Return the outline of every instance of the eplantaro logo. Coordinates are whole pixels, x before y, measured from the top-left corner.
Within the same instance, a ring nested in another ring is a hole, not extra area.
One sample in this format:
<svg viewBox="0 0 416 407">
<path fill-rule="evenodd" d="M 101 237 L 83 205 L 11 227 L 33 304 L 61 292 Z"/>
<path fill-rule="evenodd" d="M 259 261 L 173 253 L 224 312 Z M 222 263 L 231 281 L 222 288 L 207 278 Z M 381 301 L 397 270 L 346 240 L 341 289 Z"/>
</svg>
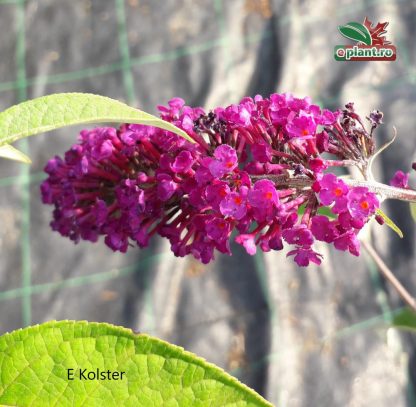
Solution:
<svg viewBox="0 0 416 407">
<path fill-rule="evenodd" d="M 373 27 L 371 21 L 366 17 L 363 24 L 355 22 L 350 22 L 343 26 L 338 27 L 339 32 L 345 37 L 353 41 L 357 41 L 357 45 L 337 45 L 334 49 L 334 56 L 336 61 L 392 61 L 396 60 L 396 47 L 386 40 L 385 33 L 388 22 L 379 23 Z"/>
</svg>

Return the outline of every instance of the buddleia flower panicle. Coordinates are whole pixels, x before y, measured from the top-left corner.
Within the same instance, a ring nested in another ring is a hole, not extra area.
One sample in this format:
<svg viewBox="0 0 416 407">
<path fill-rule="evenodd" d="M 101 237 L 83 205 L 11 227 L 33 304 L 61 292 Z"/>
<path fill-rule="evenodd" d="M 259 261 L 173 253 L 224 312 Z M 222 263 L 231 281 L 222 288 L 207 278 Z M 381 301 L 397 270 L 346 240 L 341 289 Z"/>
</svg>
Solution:
<svg viewBox="0 0 416 407">
<path fill-rule="evenodd" d="M 179 98 L 174 98 L 165 106 L 159 106 L 161 118 L 181 128 L 194 140 L 194 144 L 168 131 L 142 125 L 124 124 L 117 129 L 106 127 L 82 131 L 78 141 L 64 156 L 51 159 L 45 168 L 48 177 L 41 185 L 43 203 L 54 205 L 52 228 L 77 243 L 82 239 L 96 242 L 102 235 L 109 248 L 126 253 L 129 246 L 147 247 L 152 236 L 158 235 L 167 238 L 175 255 L 181 257 L 190 254 L 203 263 L 211 262 L 216 251 L 231 255 L 230 242 L 232 238 L 252 256 L 258 249 L 266 252 L 290 246 L 288 253 L 298 265 L 320 264 L 322 257 L 313 247 L 316 240 L 331 244 L 337 249 L 359 255 L 360 246 L 357 235 L 379 208 L 379 197 L 364 186 L 352 186 L 333 172 L 330 168 L 354 164 L 363 169 L 374 151 L 373 131 L 381 122 L 382 114 L 376 110 L 369 115 L 370 127 L 368 131 L 351 103 L 341 110 L 331 111 L 313 104 L 309 98 L 300 99 L 286 93 L 266 97 L 244 98 L 240 103 L 206 112 L 201 108 L 190 108 Z M 403 187 L 408 184 L 405 176 L 396 173 L 394 183 Z M 333 219 L 319 213 L 322 206 L 330 207 Z"/>
</svg>

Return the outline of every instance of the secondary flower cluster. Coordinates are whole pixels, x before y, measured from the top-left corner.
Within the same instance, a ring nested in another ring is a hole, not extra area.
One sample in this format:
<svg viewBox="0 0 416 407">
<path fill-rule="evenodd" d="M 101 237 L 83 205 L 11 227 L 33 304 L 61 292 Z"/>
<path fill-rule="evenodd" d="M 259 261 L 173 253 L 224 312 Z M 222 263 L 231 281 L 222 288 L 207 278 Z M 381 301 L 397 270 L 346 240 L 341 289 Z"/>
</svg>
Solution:
<svg viewBox="0 0 416 407">
<path fill-rule="evenodd" d="M 156 234 L 168 238 L 176 256 L 191 255 L 205 263 L 214 258 L 214 249 L 229 255 L 232 232 L 236 232 L 235 241 L 253 255 L 259 247 L 262 251 L 281 250 L 285 242 L 293 247 L 288 254 L 302 267 L 312 262 L 320 265 L 322 256 L 311 248 L 315 240 L 331 243 L 337 248 L 358 255 L 359 249 L 357 234 L 379 207 L 377 196 L 365 187 L 352 187 L 326 169 L 332 166 L 345 166 L 353 159 L 359 166 L 374 149 L 372 131 L 381 121 L 380 112 L 370 114 L 371 132 L 367 132 L 351 104 L 339 111 L 322 110 L 308 99 L 298 99 L 289 94 L 274 94 L 268 98 L 245 98 L 237 105 L 216 109 L 206 114 L 203 109 L 186 107 L 182 99 L 172 99 L 167 107 L 159 106 L 161 117 L 182 129 L 194 140 L 193 144 L 174 134 L 157 128 L 128 124 L 122 125 L 118 130 L 108 127 L 82 131 L 78 142 L 63 157 L 52 158 L 44 169 L 49 176 L 41 185 L 43 203 L 54 204 L 52 228 L 76 242 L 82 239 L 94 241 L 105 235 L 105 242 L 110 248 L 124 252 L 134 243 L 141 247 L 147 246 L 151 237 Z M 332 218 L 319 214 L 322 206 L 330 206 Z M 333 156 L 334 160 L 323 158 L 323 153 Z"/>
</svg>

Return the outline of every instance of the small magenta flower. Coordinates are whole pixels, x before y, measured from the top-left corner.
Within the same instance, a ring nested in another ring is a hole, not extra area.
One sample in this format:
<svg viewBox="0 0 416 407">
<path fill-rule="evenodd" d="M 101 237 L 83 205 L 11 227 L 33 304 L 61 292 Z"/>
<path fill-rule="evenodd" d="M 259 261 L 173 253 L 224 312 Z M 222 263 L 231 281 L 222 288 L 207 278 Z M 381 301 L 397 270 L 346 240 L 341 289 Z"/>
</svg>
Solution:
<svg viewBox="0 0 416 407">
<path fill-rule="evenodd" d="M 179 117 L 181 112 L 181 111 L 185 105 L 185 101 L 181 98 L 177 97 L 171 99 L 168 103 L 169 107 L 166 107 L 162 105 L 157 106 L 159 111 L 160 111 L 163 118 L 163 116 L 167 116 L 170 118 L 175 117 Z"/>
<path fill-rule="evenodd" d="M 319 124 L 327 126 L 331 125 L 336 121 L 338 114 L 338 113 L 331 112 L 330 110 L 326 109 L 324 109 L 322 113 L 322 115 L 319 121 Z"/>
<path fill-rule="evenodd" d="M 248 201 L 251 206 L 258 208 L 269 208 L 273 206 L 278 206 L 279 200 L 276 188 L 272 181 L 265 179 L 256 181 L 253 187 L 248 194 Z"/>
<path fill-rule="evenodd" d="M 363 228 L 367 220 L 367 218 L 356 217 L 352 216 L 348 210 L 344 212 L 343 212 L 338 215 L 338 222 L 341 229 L 345 231 L 351 229 L 355 229 L 359 230 Z"/>
<path fill-rule="evenodd" d="M 409 173 L 404 173 L 404 172 L 399 170 L 398 172 L 397 170 L 394 176 L 390 181 L 390 185 L 400 188 L 407 188 L 409 187 L 408 183 L 409 179 Z"/>
<path fill-rule="evenodd" d="M 339 213 L 345 210 L 347 203 L 346 196 L 349 190 L 347 185 L 343 181 L 339 179 L 332 173 L 327 173 L 329 174 L 325 174 L 319 182 L 320 188 L 319 196 L 320 200 L 323 205 L 330 205 L 335 202 L 335 204 L 332 210 L 335 213 Z"/>
<path fill-rule="evenodd" d="M 229 239 L 231 232 L 232 228 L 232 224 L 230 221 L 220 217 L 214 217 L 207 221 L 205 225 L 206 233 L 207 231 L 207 236 L 211 239 L 215 241 L 224 241 Z"/>
<path fill-rule="evenodd" d="M 220 178 L 229 173 L 233 171 L 236 167 L 238 163 L 237 154 L 235 150 L 231 147 L 227 145 L 221 145 L 217 147 L 214 153 L 214 157 L 215 159 L 211 161 L 209 165 L 209 169 L 212 175 L 217 178 Z"/>
<path fill-rule="evenodd" d="M 302 246 L 311 246 L 314 240 L 311 232 L 306 225 L 302 224 L 292 227 L 294 228 L 287 229 L 282 232 L 283 237 L 287 243 Z"/>
<path fill-rule="evenodd" d="M 287 256 L 291 256 L 294 255 L 294 260 L 299 266 L 306 267 L 308 266 L 310 262 L 312 262 L 318 265 L 322 264 L 321 263 L 322 255 L 319 254 L 314 251 L 310 248 L 306 248 L 300 247 L 288 252 Z"/>
<path fill-rule="evenodd" d="M 355 232 L 351 230 L 350 230 L 338 237 L 334 240 L 334 245 L 338 250 L 347 251 L 347 250 L 352 254 L 356 256 L 359 256 L 360 252 L 360 244 Z"/>
<path fill-rule="evenodd" d="M 374 193 L 368 191 L 367 187 L 353 187 L 349 192 L 347 197 L 348 201 L 348 209 L 352 217 L 361 220 L 366 219 L 370 216 L 374 214 L 379 207 L 379 201 Z"/>
<path fill-rule="evenodd" d="M 119 251 L 124 253 L 127 251 L 128 245 L 128 237 L 121 233 L 119 233 L 115 232 L 117 233 L 112 233 L 107 235 L 105 238 L 105 242 L 111 249 L 115 251 Z"/>
<path fill-rule="evenodd" d="M 253 234 L 241 234 L 235 238 L 236 242 L 237 243 L 243 246 L 246 250 L 248 254 L 252 255 L 256 254 L 257 249 L 256 251 L 255 235 Z"/>
<path fill-rule="evenodd" d="M 373 110 L 370 114 L 368 118 L 372 126 L 372 127 L 376 128 L 377 127 L 384 122 L 382 122 L 383 117 L 383 113 L 378 110 Z"/>
<path fill-rule="evenodd" d="M 309 166 L 312 171 L 317 174 L 322 173 L 328 166 L 325 160 L 322 159 L 318 157 L 319 158 L 314 158 L 309 161 Z"/>
<path fill-rule="evenodd" d="M 267 232 L 259 236 L 258 240 L 260 248 L 265 252 L 268 252 L 272 250 L 282 250 L 284 248 L 281 233 L 281 227 L 277 224 L 273 224 L 268 227 Z"/>
<path fill-rule="evenodd" d="M 188 172 L 191 168 L 195 161 L 191 153 L 191 152 L 184 150 L 186 151 L 181 151 L 175 158 L 173 162 L 171 167 L 174 172 L 177 173 L 184 173 Z"/>
<path fill-rule="evenodd" d="M 316 128 L 316 124 L 312 116 L 306 114 L 302 114 L 294 118 L 286 125 L 286 129 L 291 137 L 295 138 L 298 137 L 304 138 L 308 137 L 312 137 L 315 133 Z"/>
<path fill-rule="evenodd" d="M 232 217 L 238 220 L 242 219 L 246 215 L 247 211 L 247 193 L 248 189 L 246 187 L 242 187 L 239 192 L 232 192 L 228 194 L 225 198 L 223 198 L 220 204 L 220 210 L 223 215 Z"/>
<path fill-rule="evenodd" d="M 270 162 L 272 158 L 272 148 L 268 145 L 264 143 L 261 143 L 257 144 L 253 144 L 251 147 L 251 151 L 253 155 L 254 160 L 260 162 L 258 163 L 263 163 Z"/>
<path fill-rule="evenodd" d="M 172 196 L 178 188 L 178 185 L 175 183 L 170 175 L 165 174 L 161 173 L 163 174 L 158 174 L 156 178 L 158 183 L 157 189 L 158 197 L 161 201 L 168 201 Z"/>
<path fill-rule="evenodd" d="M 312 218 L 311 231 L 314 237 L 318 240 L 323 241 L 328 243 L 332 243 L 339 234 L 339 233 L 336 227 L 336 222 L 332 222 L 327 216 L 317 215 Z"/>
<path fill-rule="evenodd" d="M 227 182 L 215 180 L 205 188 L 204 192 L 204 196 L 208 204 L 212 206 L 215 210 L 220 211 L 220 204 L 223 199 L 230 193 L 230 188 Z"/>
</svg>

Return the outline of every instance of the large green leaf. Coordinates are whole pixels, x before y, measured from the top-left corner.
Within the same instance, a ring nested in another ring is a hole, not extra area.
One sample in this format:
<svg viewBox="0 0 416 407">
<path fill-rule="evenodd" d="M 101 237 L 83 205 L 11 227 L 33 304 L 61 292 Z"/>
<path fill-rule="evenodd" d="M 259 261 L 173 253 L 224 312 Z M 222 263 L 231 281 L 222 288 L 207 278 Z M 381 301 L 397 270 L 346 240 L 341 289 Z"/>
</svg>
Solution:
<svg viewBox="0 0 416 407">
<path fill-rule="evenodd" d="M 67 126 L 79 124 L 98 123 L 134 123 L 158 127 L 175 133 L 192 142 L 194 141 L 183 131 L 172 124 L 154 116 L 129 106 L 123 103 L 103 96 L 80 93 L 63 93 L 50 95 L 27 101 L 11 107 L 0 113 L 0 145 L 9 144 L 21 138 Z"/>
<path fill-rule="evenodd" d="M 15 331 L 0 337 L 0 404 L 24 406 L 166 406 L 272 406 L 253 391 L 227 374 L 219 368 L 180 348 L 144 334 L 134 334 L 131 330 L 102 323 L 95 323 L 68 321 L 47 323 Z M 119 372 L 119 380 L 86 380 L 82 377 L 98 370 L 102 372 Z M 69 372 L 73 380 L 68 380 L 68 369 L 75 369 Z M 79 369 L 87 369 L 81 375 Z M 121 380 L 121 372 L 125 372 Z"/>
<path fill-rule="evenodd" d="M 343 26 L 339 26 L 338 29 L 343 36 L 354 41 L 360 42 L 366 45 L 372 45 L 372 38 L 367 28 L 362 24 L 355 22 L 350 22 Z"/>
</svg>

